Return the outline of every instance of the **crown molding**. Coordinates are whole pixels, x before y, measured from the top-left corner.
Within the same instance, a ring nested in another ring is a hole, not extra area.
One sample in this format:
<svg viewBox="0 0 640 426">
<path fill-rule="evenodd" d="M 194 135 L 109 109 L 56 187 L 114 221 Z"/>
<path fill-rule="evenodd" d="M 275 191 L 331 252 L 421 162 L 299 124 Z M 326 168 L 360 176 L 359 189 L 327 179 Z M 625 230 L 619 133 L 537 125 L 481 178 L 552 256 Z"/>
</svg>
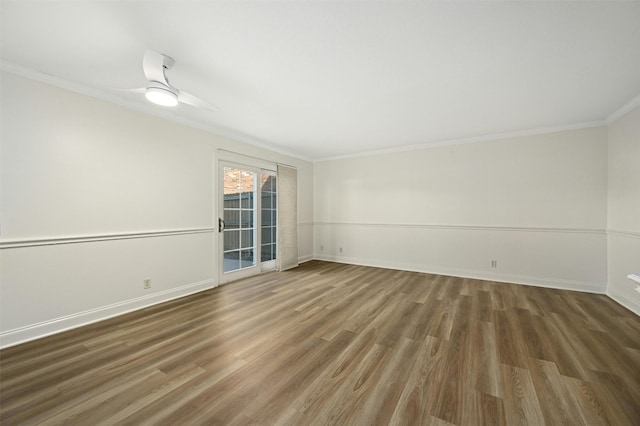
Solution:
<svg viewBox="0 0 640 426">
<path fill-rule="evenodd" d="M 25 67 L 8 61 L 0 60 L 0 70 L 57 87 L 112 103 L 133 110 L 164 119 L 222 137 L 276 153 L 309 162 L 319 162 L 387 154 L 406 152 L 438 147 L 473 143 L 537 135 L 604 126 L 612 123 L 640 105 L 640 94 L 600 121 L 583 122 L 557 126 L 527 129 L 519 131 L 490 134 L 458 139 L 447 139 L 393 148 L 365 151 L 335 156 L 312 158 L 279 147 L 270 142 L 248 135 L 236 130 L 186 118 L 171 112 L 148 105 L 131 101 L 111 94 L 104 90 L 97 89 Z"/>
<path fill-rule="evenodd" d="M 623 116 L 635 108 L 635 107 L 640 106 L 640 94 L 634 98 L 612 113 L 607 116 L 605 120 L 606 124 L 610 124 Z"/>
<path fill-rule="evenodd" d="M 211 134 L 247 144 L 259 148 L 312 163 L 312 159 L 278 147 L 268 142 L 232 129 L 201 122 L 183 117 L 169 111 L 152 106 L 127 100 L 109 93 L 105 90 L 101 90 L 28 68 L 8 61 L 0 60 L 0 70 L 32 80 L 47 84 L 118 105 L 122 107 L 140 112 L 203 131 Z"/>
<path fill-rule="evenodd" d="M 551 127 L 537 128 L 511 132 L 490 134 L 466 138 L 443 140 L 407 146 L 348 154 L 337 156 L 325 157 L 313 160 L 314 162 L 319 162 L 361 157 L 403 152 L 414 151 L 438 147 L 473 143 L 513 138 L 539 135 L 574 130 L 606 126 L 606 121 L 592 121 Z"/>
</svg>

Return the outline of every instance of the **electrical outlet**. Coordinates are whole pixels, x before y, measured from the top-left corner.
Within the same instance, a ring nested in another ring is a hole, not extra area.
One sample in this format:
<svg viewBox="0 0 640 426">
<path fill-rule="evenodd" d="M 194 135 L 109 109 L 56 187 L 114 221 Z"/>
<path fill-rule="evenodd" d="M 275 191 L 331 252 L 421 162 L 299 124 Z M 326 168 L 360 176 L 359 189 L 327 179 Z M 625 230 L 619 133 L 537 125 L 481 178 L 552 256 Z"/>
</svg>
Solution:
<svg viewBox="0 0 640 426">
<path fill-rule="evenodd" d="M 341 247 L 339 247 L 339 253 L 342 253 L 343 252 L 343 248 Z"/>
<path fill-rule="evenodd" d="M 149 278 L 143 280 L 143 288 L 146 289 L 150 289 L 151 287 L 151 279 Z"/>
<path fill-rule="evenodd" d="M 497 268 L 497 260 L 491 260 L 491 267 L 493 268 Z"/>
<path fill-rule="evenodd" d="M 320 247 L 320 251 L 324 251 L 324 247 L 322 244 Z"/>
</svg>

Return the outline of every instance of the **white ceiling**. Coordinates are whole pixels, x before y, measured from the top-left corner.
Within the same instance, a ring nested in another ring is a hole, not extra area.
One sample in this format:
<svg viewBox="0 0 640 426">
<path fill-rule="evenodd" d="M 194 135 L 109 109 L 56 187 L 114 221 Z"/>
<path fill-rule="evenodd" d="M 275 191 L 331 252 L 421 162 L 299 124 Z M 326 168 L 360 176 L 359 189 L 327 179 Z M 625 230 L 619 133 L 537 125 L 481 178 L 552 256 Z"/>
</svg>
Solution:
<svg viewBox="0 0 640 426">
<path fill-rule="evenodd" d="M 182 105 L 170 113 L 177 117 L 304 157 L 314 159 L 541 128 L 572 126 L 602 120 L 640 93 L 640 2 L 509 2 L 235 1 L 71 1 L 2 1 L 1 53 L 3 62 L 47 74 L 76 84 L 152 111 L 156 110 L 139 95 L 105 91 L 105 87 L 133 88 L 146 85 L 141 66 L 143 52 L 149 48 L 172 56 L 177 63 L 167 74 L 173 85 L 219 105 L 219 112 L 209 113 Z"/>
</svg>

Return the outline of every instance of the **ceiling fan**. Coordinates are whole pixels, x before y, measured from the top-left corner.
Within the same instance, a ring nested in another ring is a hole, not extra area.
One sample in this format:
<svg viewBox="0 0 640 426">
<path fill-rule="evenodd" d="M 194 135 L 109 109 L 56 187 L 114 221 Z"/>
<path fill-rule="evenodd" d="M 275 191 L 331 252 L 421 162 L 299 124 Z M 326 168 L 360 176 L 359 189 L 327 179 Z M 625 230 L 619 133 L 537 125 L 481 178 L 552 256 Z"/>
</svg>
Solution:
<svg viewBox="0 0 640 426">
<path fill-rule="evenodd" d="M 158 105 L 170 107 L 175 106 L 179 103 L 187 104 L 197 108 L 201 108 L 213 111 L 218 108 L 202 99 L 176 88 L 170 84 L 165 74 L 166 70 L 171 69 L 175 63 L 174 59 L 166 55 L 151 50 L 147 50 L 144 55 L 143 62 L 143 70 L 148 82 L 146 87 L 142 88 L 125 90 L 129 92 L 140 93 L 144 93 L 147 100 Z"/>
</svg>

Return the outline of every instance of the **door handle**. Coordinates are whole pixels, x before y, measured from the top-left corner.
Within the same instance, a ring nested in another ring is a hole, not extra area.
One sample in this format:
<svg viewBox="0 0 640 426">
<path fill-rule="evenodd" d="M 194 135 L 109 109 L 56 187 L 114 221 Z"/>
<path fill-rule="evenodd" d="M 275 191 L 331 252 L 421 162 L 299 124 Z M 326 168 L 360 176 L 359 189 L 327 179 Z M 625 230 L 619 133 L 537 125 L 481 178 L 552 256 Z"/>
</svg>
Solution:
<svg viewBox="0 0 640 426">
<path fill-rule="evenodd" d="M 219 228 L 219 232 L 223 232 L 225 228 L 225 221 L 221 218 L 219 218 L 219 224 L 218 222 Z"/>
</svg>

